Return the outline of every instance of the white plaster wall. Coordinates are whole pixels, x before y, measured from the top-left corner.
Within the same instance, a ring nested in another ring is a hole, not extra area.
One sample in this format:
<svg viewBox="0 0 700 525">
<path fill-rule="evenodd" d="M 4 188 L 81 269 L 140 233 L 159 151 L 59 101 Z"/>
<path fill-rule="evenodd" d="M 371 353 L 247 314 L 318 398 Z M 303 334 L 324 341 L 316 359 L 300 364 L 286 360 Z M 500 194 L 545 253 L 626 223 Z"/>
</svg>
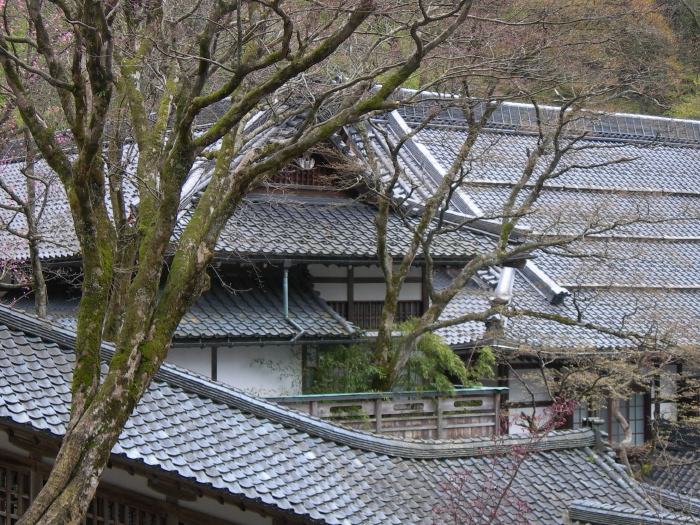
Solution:
<svg viewBox="0 0 700 525">
<path fill-rule="evenodd" d="M 172 363 L 207 377 L 211 378 L 211 351 L 210 347 L 198 348 L 200 347 L 193 347 L 191 348 L 170 348 L 167 355 L 166 362 Z"/>
<path fill-rule="evenodd" d="M 515 371 L 509 370 L 509 400 L 512 402 L 518 402 L 531 403 L 534 395 L 534 401 L 549 401 L 550 399 L 543 381 L 541 373 L 538 369 L 525 369 Z"/>
<path fill-rule="evenodd" d="M 333 265 L 311 264 L 307 267 L 312 276 L 317 277 L 341 277 L 345 278 L 347 275 L 347 267 L 343 266 Z"/>
<path fill-rule="evenodd" d="M 515 403 L 532 403 L 534 395 L 534 401 L 551 401 L 542 379 L 541 372 L 537 369 L 520 369 L 518 370 L 509 370 L 509 401 Z M 517 434 L 528 433 L 523 421 L 521 414 L 524 413 L 528 416 L 533 416 L 538 418 L 537 425 L 542 427 L 546 422 L 545 407 L 538 407 L 534 409 L 531 407 L 514 408 L 510 410 L 509 421 L 509 434 Z"/>
<path fill-rule="evenodd" d="M 348 301 L 347 292 L 347 283 L 314 283 L 314 289 L 318 292 L 323 300 L 328 301 Z"/>
<path fill-rule="evenodd" d="M 124 489 L 128 491 L 132 491 L 142 495 L 156 500 L 165 501 L 166 498 L 164 494 L 155 491 L 148 487 L 148 483 L 146 478 L 138 475 L 132 475 L 125 471 L 119 468 L 105 468 L 102 480 L 110 485 Z"/>
<path fill-rule="evenodd" d="M 228 384 L 255 395 L 263 396 L 300 395 L 302 374 L 301 346 L 271 345 L 272 346 L 217 347 L 217 381 Z M 169 352 L 167 361 L 211 379 L 211 347 L 192 348 L 172 348 Z"/>
<path fill-rule="evenodd" d="M 380 283 L 365 283 L 357 284 L 356 282 L 354 289 L 354 299 L 356 302 L 371 301 L 383 301 L 384 299 L 385 291 L 384 284 Z"/>
<path fill-rule="evenodd" d="M 547 419 L 544 407 L 537 407 L 536 409 L 528 408 L 511 409 L 511 412 L 509 416 L 509 433 L 514 435 L 530 433 L 524 424 L 523 417 L 519 414 L 524 413 L 529 417 L 533 415 L 537 418 L 537 426 L 540 427 L 547 423 Z"/>
<path fill-rule="evenodd" d="M 677 393 L 677 365 L 666 365 L 663 372 L 660 377 L 659 385 L 660 395 L 664 398 L 671 398 Z M 660 418 L 675 421 L 677 416 L 677 403 L 673 402 L 665 402 L 660 404 L 659 409 L 659 415 L 656 414 L 656 404 L 652 402 L 652 419 Z"/>
<path fill-rule="evenodd" d="M 354 276 L 356 277 L 369 278 L 367 277 L 375 278 L 379 278 L 383 279 L 383 274 L 379 266 L 376 265 L 372 266 L 354 266 Z"/>
<path fill-rule="evenodd" d="M 9 439 L 9 435 L 2 431 L 0 431 L 0 450 L 9 453 L 13 454 L 17 456 L 25 457 L 29 457 L 29 452 L 14 445 L 10 443 Z"/>
<path fill-rule="evenodd" d="M 661 395 L 665 397 L 672 397 L 676 394 L 677 386 L 677 365 L 666 365 L 660 379 L 660 387 Z"/>
<path fill-rule="evenodd" d="M 354 290 L 354 301 L 383 301 L 385 289 L 382 282 L 375 283 L 355 283 Z M 340 283 L 315 283 L 314 288 L 325 301 L 347 301 L 347 281 Z M 315 264 L 307 266 L 313 277 L 330 277 L 347 279 L 347 268 L 334 265 L 327 266 Z M 417 301 L 422 299 L 422 288 L 420 283 L 406 283 L 400 292 L 399 301 Z M 383 275 L 379 266 L 355 266 L 354 271 L 355 278 L 370 278 L 383 279 Z M 409 272 L 409 277 L 421 277 L 421 268 L 412 268 Z"/>
<path fill-rule="evenodd" d="M 677 404 L 669 402 L 670 403 L 660 403 L 660 414 L 661 418 L 671 421 L 675 421 L 677 416 Z M 654 413 L 656 407 L 652 404 L 652 419 L 656 419 L 656 415 Z"/>
<path fill-rule="evenodd" d="M 355 301 L 383 301 L 385 293 L 384 283 L 356 283 L 354 290 L 355 295 L 354 297 Z M 406 283 L 402 288 L 399 297 L 399 301 L 421 300 L 421 283 Z"/>
<path fill-rule="evenodd" d="M 422 285 L 419 283 L 405 283 L 400 293 L 399 298 L 400 301 L 418 301 L 422 299 Z"/>
<path fill-rule="evenodd" d="M 354 273 L 355 277 L 360 277 L 364 278 L 368 277 L 377 278 L 383 278 L 383 274 L 380 267 L 376 265 L 371 266 L 354 266 Z M 420 277 L 422 273 L 421 268 L 417 267 L 413 267 L 409 270 L 408 277 Z M 394 266 L 394 270 L 398 270 L 398 266 Z"/>
<path fill-rule="evenodd" d="M 255 395 L 264 396 L 300 395 L 302 374 L 301 347 L 280 345 L 264 347 L 257 346 L 245 347 L 219 347 L 217 361 L 218 381 L 231 385 Z"/>
</svg>

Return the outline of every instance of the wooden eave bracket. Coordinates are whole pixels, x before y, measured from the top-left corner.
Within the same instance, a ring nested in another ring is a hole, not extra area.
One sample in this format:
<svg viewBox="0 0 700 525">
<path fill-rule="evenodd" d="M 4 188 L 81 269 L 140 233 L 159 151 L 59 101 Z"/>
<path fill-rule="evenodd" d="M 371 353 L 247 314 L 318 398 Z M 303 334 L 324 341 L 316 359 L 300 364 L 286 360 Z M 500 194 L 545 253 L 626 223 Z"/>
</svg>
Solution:
<svg viewBox="0 0 700 525">
<path fill-rule="evenodd" d="M 0 429 L 7 433 L 10 444 L 34 454 L 46 457 L 54 457 L 57 455 L 59 448 L 56 443 L 52 442 L 51 440 L 43 439 L 35 434 L 19 429 L 1 425 Z"/>
</svg>

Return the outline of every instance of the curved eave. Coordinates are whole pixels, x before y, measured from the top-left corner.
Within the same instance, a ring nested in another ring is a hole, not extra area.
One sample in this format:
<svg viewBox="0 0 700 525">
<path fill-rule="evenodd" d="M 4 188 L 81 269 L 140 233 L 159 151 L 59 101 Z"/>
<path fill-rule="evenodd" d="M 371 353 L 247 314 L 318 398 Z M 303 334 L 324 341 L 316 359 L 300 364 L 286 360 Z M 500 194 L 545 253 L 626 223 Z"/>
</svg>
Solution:
<svg viewBox="0 0 700 525">
<path fill-rule="evenodd" d="M 346 336 L 337 335 L 326 337 L 322 336 L 314 337 L 305 337 L 295 340 L 291 337 L 287 338 L 257 336 L 239 337 L 213 337 L 209 338 L 193 337 L 182 337 L 174 338 L 171 347 L 176 348 L 209 347 L 230 347 L 253 346 L 281 346 L 311 344 L 316 345 L 353 344 L 365 342 L 365 338 L 358 338 L 357 334 L 351 334 Z"/>
</svg>

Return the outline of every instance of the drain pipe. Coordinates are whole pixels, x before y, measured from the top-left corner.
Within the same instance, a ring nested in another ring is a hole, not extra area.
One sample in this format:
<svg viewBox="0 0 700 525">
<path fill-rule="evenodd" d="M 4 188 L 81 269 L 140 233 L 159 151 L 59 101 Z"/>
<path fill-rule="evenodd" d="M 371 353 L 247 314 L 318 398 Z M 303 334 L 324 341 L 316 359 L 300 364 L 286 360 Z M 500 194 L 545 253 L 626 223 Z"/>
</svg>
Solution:
<svg viewBox="0 0 700 525">
<path fill-rule="evenodd" d="M 291 340 L 291 344 L 296 344 L 296 342 L 306 331 L 297 323 L 289 317 L 289 269 L 291 266 L 291 260 L 284 260 L 283 273 L 283 301 L 284 319 L 294 328 L 299 331 Z"/>
</svg>

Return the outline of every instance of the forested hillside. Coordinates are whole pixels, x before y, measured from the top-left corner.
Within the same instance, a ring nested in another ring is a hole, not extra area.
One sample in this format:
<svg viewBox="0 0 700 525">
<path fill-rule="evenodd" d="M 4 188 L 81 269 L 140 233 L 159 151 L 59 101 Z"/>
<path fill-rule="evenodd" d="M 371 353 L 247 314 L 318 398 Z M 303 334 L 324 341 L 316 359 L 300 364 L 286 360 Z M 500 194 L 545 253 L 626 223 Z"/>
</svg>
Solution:
<svg viewBox="0 0 700 525">
<path fill-rule="evenodd" d="M 628 7 L 639 12 L 640 25 L 630 25 L 620 33 L 607 35 L 611 51 L 621 55 L 620 71 L 636 77 L 636 81 L 622 95 L 610 100 L 608 109 L 612 110 L 672 116 L 682 118 L 700 118 L 700 8 L 700 0 L 631 0 Z"/>
<path fill-rule="evenodd" d="M 675 69 L 668 79 L 669 86 L 667 97 L 661 97 L 659 101 L 662 107 L 665 106 L 665 113 L 671 116 L 686 118 L 700 118 L 700 58 L 698 54 L 700 47 L 700 0 L 667 0 L 662 3 L 660 12 L 663 18 L 663 23 L 671 30 L 676 46 Z"/>
</svg>

